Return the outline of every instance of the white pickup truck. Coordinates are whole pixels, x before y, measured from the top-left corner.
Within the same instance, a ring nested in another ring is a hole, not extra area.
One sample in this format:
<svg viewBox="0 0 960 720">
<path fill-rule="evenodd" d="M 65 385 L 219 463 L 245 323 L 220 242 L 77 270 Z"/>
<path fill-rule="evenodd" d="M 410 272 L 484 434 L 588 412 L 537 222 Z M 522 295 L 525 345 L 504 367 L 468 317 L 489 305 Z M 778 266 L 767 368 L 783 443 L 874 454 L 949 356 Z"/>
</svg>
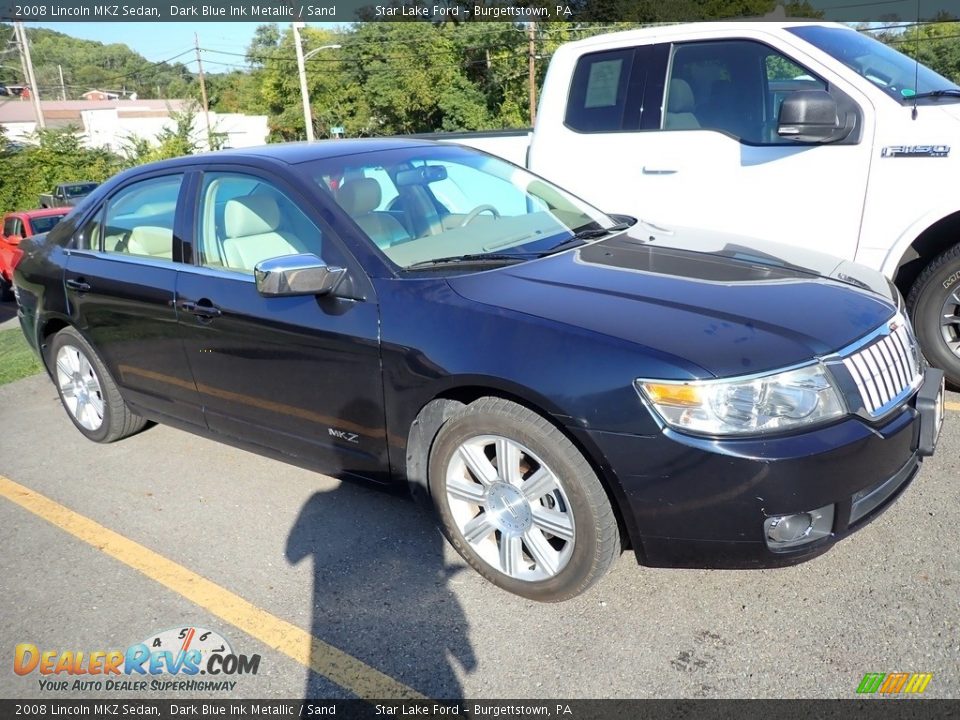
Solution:
<svg viewBox="0 0 960 720">
<path fill-rule="evenodd" d="M 853 260 L 883 272 L 907 298 L 918 336 L 929 360 L 960 385 L 960 87 L 865 34 L 835 23 L 696 23 L 601 35 L 561 46 L 550 61 L 533 133 L 463 135 L 454 139 L 520 163 L 610 212 L 626 213 L 663 227 L 700 227 L 797 245 Z"/>
</svg>

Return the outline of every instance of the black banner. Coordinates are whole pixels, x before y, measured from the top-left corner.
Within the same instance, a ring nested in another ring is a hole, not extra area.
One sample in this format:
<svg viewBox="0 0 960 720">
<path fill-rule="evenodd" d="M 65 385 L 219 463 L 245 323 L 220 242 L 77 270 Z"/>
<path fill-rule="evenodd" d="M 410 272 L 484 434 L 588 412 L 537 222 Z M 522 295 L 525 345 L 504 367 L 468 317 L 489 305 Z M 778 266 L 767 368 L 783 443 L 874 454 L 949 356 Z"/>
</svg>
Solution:
<svg viewBox="0 0 960 720">
<path fill-rule="evenodd" d="M 138 21 L 213 22 L 320 22 L 399 21 L 462 22 L 475 21 L 540 22 L 562 21 L 593 22 L 616 21 L 661 22 L 721 19 L 713 3 L 682 0 L 522 0 L 515 2 L 500 0 L 385 0 L 378 2 L 362 0 L 124 0 L 101 2 L 97 0 L 0 0 L 0 20 L 128 22 Z M 739 18 L 782 20 L 789 17 L 814 18 L 844 22 L 867 21 L 923 21 L 960 19 L 960 0 L 747 0 L 735 4 Z"/>
<path fill-rule="evenodd" d="M 220 718 L 224 720 L 244 720 L 248 718 L 337 718 L 341 720 L 389 720 L 395 718 L 458 718 L 508 720 L 538 718 L 565 720 L 652 720 L 680 718 L 684 720 L 767 720 L 772 717 L 782 720 L 846 720 L 852 717 L 862 720 L 937 720 L 957 717 L 960 712 L 960 700 L 889 699 L 857 700 L 472 700 L 468 701 L 324 700 L 107 700 L 96 701 L 46 700 L 0 700 L 0 716 L 5 720 L 24 718 L 86 718 L 90 720 L 123 720 L 146 717 L 167 720 L 190 718 Z"/>
</svg>

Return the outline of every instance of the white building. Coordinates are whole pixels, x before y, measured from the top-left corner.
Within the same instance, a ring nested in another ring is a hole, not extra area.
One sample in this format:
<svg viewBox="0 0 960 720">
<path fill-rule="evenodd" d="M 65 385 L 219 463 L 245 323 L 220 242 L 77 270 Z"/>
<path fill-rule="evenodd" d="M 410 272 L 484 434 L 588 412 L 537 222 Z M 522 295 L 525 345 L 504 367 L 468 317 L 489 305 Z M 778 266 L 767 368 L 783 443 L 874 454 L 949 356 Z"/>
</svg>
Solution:
<svg viewBox="0 0 960 720">
<path fill-rule="evenodd" d="M 106 147 L 119 153 L 133 136 L 153 140 L 165 128 L 174 129 L 176 124 L 171 115 L 186 109 L 193 102 L 186 100 L 116 100 L 41 101 L 41 105 L 47 128 L 54 128 L 72 126 L 79 127 L 89 147 Z M 221 114 L 211 111 L 209 116 L 212 132 L 223 138 L 225 147 L 241 148 L 265 144 L 268 133 L 267 116 L 251 116 L 239 114 Z M 0 125 L 5 129 L 8 140 L 25 143 L 28 136 L 36 130 L 37 124 L 32 102 L 24 100 L 0 103 Z M 207 134 L 203 110 L 195 110 L 194 137 L 202 148 L 206 146 Z"/>
</svg>

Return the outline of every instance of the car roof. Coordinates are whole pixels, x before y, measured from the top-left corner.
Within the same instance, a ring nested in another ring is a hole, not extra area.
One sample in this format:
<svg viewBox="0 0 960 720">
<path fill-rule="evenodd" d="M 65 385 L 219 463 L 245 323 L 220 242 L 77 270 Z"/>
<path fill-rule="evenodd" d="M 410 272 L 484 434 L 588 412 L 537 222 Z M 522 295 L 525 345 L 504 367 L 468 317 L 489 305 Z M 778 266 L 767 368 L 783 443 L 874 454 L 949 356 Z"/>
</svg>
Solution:
<svg viewBox="0 0 960 720">
<path fill-rule="evenodd" d="M 59 215 L 64 215 L 73 210 L 73 207 L 58 207 L 54 208 L 42 208 L 17 211 L 6 214 L 9 216 L 15 215 L 20 217 L 35 218 Z"/>
<path fill-rule="evenodd" d="M 280 162 L 291 165 L 312 161 L 338 157 L 422 146 L 432 146 L 441 144 L 431 141 L 413 138 L 398 137 L 390 138 L 333 139 L 310 142 L 297 142 L 279 143 L 247 148 L 227 149 L 202 153 L 136 167 L 140 170 L 183 165 L 198 165 L 222 162 L 238 162 L 262 159 Z"/>
</svg>

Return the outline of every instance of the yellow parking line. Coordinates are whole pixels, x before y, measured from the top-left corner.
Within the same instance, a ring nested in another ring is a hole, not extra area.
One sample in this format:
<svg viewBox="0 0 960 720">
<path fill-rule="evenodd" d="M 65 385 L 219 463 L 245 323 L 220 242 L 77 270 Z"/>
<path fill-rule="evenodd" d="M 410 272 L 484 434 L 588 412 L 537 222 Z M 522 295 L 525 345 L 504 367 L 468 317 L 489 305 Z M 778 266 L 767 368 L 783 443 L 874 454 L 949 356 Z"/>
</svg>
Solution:
<svg viewBox="0 0 960 720">
<path fill-rule="evenodd" d="M 219 618 L 332 681 L 363 699 L 384 698 L 423 699 L 416 691 L 296 626 L 273 615 L 198 574 L 62 505 L 5 477 L 0 474 L 0 496 L 5 498 L 184 597 Z"/>
<path fill-rule="evenodd" d="M 960 411 L 960 403 L 954 402 L 945 402 L 944 405 L 946 409 L 954 411 Z"/>
</svg>

